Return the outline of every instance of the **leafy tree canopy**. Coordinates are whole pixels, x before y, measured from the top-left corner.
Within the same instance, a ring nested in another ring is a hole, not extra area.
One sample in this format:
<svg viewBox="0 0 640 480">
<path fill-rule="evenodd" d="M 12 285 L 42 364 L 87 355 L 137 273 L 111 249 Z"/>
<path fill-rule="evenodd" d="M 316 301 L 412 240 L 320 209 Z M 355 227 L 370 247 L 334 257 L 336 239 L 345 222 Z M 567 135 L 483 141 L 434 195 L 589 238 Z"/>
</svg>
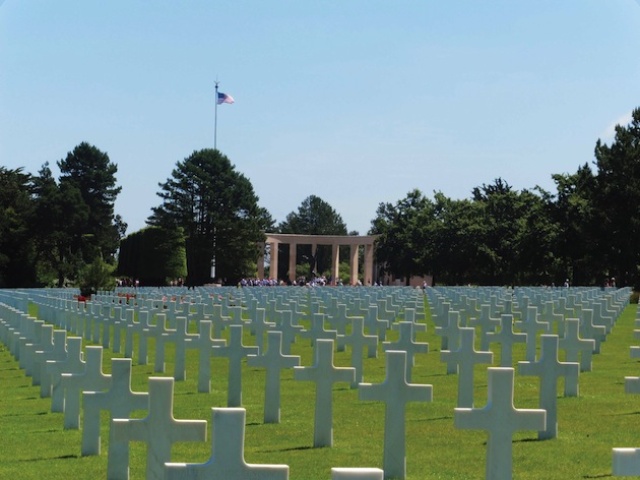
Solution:
<svg viewBox="0 0 640 480">
<path fill-rule="evenodd" d="M 228 158 L 218 150 L 204 149 L 193 153 L 182 161 L 178 162 L 167 181 L 160 184 L 158 195 L 163 200 L 160 206 L 153 208 L 153 213 L 146 223 L 150 225 L 164 227 L 182 227 L 186 238 L 188 282 L 194 285 L 206 283 L 211 280 L 212 261 L 215 266 L 215 277 L 232 284 L 244 276 L 253 275 L 257 256 L 256 242 L 264 240 L 264 231 L 272 228 L 273 222 L 268 211 L 258 205 L 258 199 L 249 180 L 235 169 Z"/>
</svg>

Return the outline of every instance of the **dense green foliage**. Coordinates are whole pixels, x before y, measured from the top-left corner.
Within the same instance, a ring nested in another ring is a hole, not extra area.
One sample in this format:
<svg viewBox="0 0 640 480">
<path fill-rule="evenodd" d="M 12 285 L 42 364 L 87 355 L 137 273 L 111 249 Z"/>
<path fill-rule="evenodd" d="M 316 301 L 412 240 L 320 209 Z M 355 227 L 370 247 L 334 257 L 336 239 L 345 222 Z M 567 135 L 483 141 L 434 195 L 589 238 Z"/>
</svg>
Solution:
<svg viewBox="0 0 640 480">
<path fill-rule="evenodd" d="M 316 195 L 311 195 L 302 202 L 297 211 L 289 213 L 284 221 L 279 224 L 277 229 L 279 233 L 306 235 L 347 235 L 347 228 L 342 218 L 331 205 Z M 298 264 L 307 264 L 308 268 L 303 276 L 309 278 L 330 271 L 331 255 L 331 246 L 319 244 L 314 255 L 311 244 L 297 245 L 296 259 Z M 280 245 L 279 250 L 279 278 L 288 278 L 289 254 L 289 245 Z"/>
<path fill-rule="evenodd" d="M 35 284 L 35 243 L 30 236 L 33 230 L 32 221 L 34 213 L 34 205 L 30 198 L 31 184 L 31 176 L 22 172 L 22 169 L 9 170 L 0 166 L 0 288 L 9 288 L 21 286 L 29 286 Z"/>
<path fill-rule="evenodd" d="M 57 163 L 61 173 L 57 182 L 46 162 L 36 176 L 0 167 L 0 277 L 0 287 L 21 287 L 39 285 L 54 285 L 61 286 L 67 283 L 76 284 L 83 267 L 100 259 L 110 264 L 114 263 L 120 239 L 126 228 L 119 215 L 114 215 L 114 202 L 120 190 L 116 185 L 117 166 L 109 160 L 109 156 L 84 141 Z"/>
<path fill-rule="evenodd" d="M 139 280 L 141 286 L 159 286 L 166 285 L 169 280 L 174 280 L 186 277 L 186 258 L 184 234 L 181 228 L 170 228 L 148 227 L 125 237 L 121 242 L 118 263 L 117 274 L 121 277 L 126 277 Z"/>
<path fill-rule="evenodd" d="M 640 203 L 640 109 L 635 109 L 629 126 L 617 126 L 615 138 L 611 145 L 596 143 L 593 171 L 588 164 L 579 167 L 575 174 L 557 174 L 552 176 L 557 188 L 555 193 L 536 188 L 517 191 L 501 178 L 488 185 L 474 188 L 471 199 L 454 200 L 437 191 L 433 199 L 427 198 L 418 190 L 413 190 L 395 204 L 385 203 L 379 205 L 369 233 L 381 235 L 376 254 L 381 268 L 397 277 L 407 279 L 413 275 L 433 274 L 435 282 L 447 284 L 463 284 L 498 285 L 553 284 L 600 285 L 615 278 L 617 285 L 640 286 L 640 252 L 634 244 L 640 236 L 640 219 L 637 214 L 637 207 Z"/>
<path fill-rule="evenodd" d="M 206 149 L 197 151 L 182 161 L 178 162 L 169 179 L 160 185 L 161 190 L 158 194 L 163 201 L 161 205 L 153 209 L 153 213 L 147 222 L 151 225 L 166 228 L 183 228 L 186 246 L 187 278 L 189 285 L 201 285 L 211 281 L 212 277 L 233 285 L 242 277 L 253 276 L 256 268 L 257 250 L 256 242 L 264 241 L 264 232 L 273 224 L 269 213 L 258 205 L 258 199 L 249 180 L 242 174 L 236 171 L 229 159 L 217 150 Z M 211 266 L 215 266 L 215 275 L 211 275 Z"/>
</svg>

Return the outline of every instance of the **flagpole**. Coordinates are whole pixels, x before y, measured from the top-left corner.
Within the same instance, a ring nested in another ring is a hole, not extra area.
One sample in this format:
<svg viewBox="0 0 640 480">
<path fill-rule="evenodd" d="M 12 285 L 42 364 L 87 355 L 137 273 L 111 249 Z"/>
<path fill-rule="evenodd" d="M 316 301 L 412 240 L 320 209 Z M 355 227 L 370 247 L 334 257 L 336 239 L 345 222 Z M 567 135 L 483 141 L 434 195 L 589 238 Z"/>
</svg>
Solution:
<svg viewBox="0 0 640 480">
<path fill-rule="evenodd" d="M 219 83 L 217 79 L 215 82 L 215 104 L 214 125 L 214 149 L 217 149 L 217 118 L 218 96 L 218 87 Z"/>
</svg>

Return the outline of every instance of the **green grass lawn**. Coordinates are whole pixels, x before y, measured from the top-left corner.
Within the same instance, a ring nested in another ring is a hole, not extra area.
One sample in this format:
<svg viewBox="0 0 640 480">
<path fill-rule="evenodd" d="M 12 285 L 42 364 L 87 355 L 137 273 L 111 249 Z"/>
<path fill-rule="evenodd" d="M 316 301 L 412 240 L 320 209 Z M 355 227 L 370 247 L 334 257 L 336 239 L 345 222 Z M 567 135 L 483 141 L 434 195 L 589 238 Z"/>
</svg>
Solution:
<svg viewBox="0 0 640 480">
<path fill-rule="evenodd" d="M 518 432 L 513 438 L 513 479 L 564 479 L 603 478 L 611 477 L 612 447 L 640 447 L 640 397 L 624 394 L 624 377 L 640 375 L 638 361 L 630 359 L 629 346 L 640 342 L 632 337 L 637 305 L 626 309 L 593 361 L 593 371 L 580 374 L 580 397 L 558 399 L 559 436 L 555 440 L 537 441 L 537 431 Z M 243 405 L 247 411 L 246 423 L 245 460 L 250 464 L 289 464 L 291 480 L 329 479 L 331 467 L 382 467 L 383 447 L 384 404 L 358 401 L 358 392 L 345 383 L 334 385 L 333 448 L 313 448 L 315 385 L 311 382 L 294 381 L 292 369 L 282 372 L 281 424 L 263 424 L 264 369 L 245 366 L 243 372 Z M 0 344 L 0 479 L 81 479 L 106 478 L 108 422 L 104 415 L 102 425 L 102 452 L 100 456 L 80 457 L 81 431 L 63 429 L 63 413 L 50 413 L 51 399 L 39 397 L 39 387 L 34 387 L 5 347 Z M 417 356 L 412 382 L 433 385 L 433 403 L 411 403 L 407 410 L 407 479 L 484 479 L 487 437 L 485 432 L 454 429 L 453 418 L 457 392 L 457 375 L 446 375 L 446 365 L 440 362 L 440 339 L 435 335 L 433 323 L 427 313 L 427 332 L 418 333 L 418 341 L 430 343 L 430 353 Z M 175 383 L 174 416 L 178 419 L 203 419 L 209 421 L 208 442 L 175 444 L 171 461 L 201 463 L 209 460 L 211 448 L 211 407 L 226 407 L 227 360 L 212 358 L 212 394 L 197 393 L 197 354 L 189 350 L 187 361 L 187 380 Z M 516 375 L 515 404 L 516 408 L 538 408 L 538 379 Z M 378 359 L 364 359 L 364 382 L 378 383 L 385 378 L 385 360 L 380 346 Z M 153 373 L 153 346 L 150 342 L 150 365 L 134 365 L 132 386 L 135 391 L 147 391 L 148 379 Z M 131 443 L 131 479 L 143 479 L 145 470 L 145 444 Z M 475 407 L 482 407 L 486 404 L 487 365 L 475 368 Z M 302 365 L 311 365 L 313 353 L 308 341 L 299 338 L 291 353 L 301 356 Z M 349 366 L 351 352 L 335 353 L 335 365 Z M 167 376 L 173 373 L 173 351 L 170 345 L 166 352 Z M 110 372 L 111 351 L 104 350 L 104 372 Z M 514 351 L 514 361 L 524 360 L 523 346 Z M 244 344 L 256 344 L 247 332 Z M 389 338 L 395 339 L 396 331 L 390 331 Z M 144 417 L 146 412 L 138 412 L 137 417 Z M 561 380 L 558 391 L 563 392 Z"/>
</svg>

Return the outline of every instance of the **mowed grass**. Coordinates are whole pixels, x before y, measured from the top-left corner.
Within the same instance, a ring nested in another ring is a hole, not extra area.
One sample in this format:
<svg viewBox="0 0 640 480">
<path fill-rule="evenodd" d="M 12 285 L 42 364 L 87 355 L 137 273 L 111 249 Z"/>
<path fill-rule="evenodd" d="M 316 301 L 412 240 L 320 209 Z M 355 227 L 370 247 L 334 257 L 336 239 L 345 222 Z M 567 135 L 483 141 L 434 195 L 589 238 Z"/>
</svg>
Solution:
<svg viewBox="0 0 640 480">
<path fill-rule="evenodd" d="M 640 342 L 632 338 L 636 308 L 635 304 L 626 309 L 593 362 L 593 371 L 580 374 L 580 397 L 562 399 L 563 381 L 558 382 L 558 438 L 539 442 L 535 431 L 518 432 L 513 439 L 513 479 L 552 479 L 606 478 L 611 476 L 612 448 L 640 446 L 640 396 L 624 394 L 624 377 L 640 375 L 639 363 L 629 356 L 629 346 Z M 333 392 L 333 447 L 313 448 L 315 383 L 293 380 L 293 370 L 282 372 L 281 424 L 263 424 L 265 370 L 243 365 L 243 405 L 246 411 L 245 461 L 255 464 L 289 464 L 291 479 L 330 479 L 332 467 L 382 467 L 384 432 L 384 403 L 358 401 L 358 391 L 345 383 L 335 384 Z M 39 387 L 33 386 L 5 347 L 0 345 L 0 479 L 83 479 L 106 478 L 107 461 L 108 417 L 102 417 L 102 455 L 80 457 L 81 430 L 63 430 L 63 413 L 50 413 L 51 399 L 39 397 Z M 427 311 L 427 332 L 418 332 L 418 341 L 430 343 L 430 353 L 417 356 L 412 378 L 413 383 L 433 385 L 433 403 L 409 403 L 406 412 L 406 451 L 407 479 L 484 479 L 487 433 L 453 428 L 457 394 L 457 375 L 446 375 L 446 364 L 440 362 L 440 341 Z M 212 358 L 212 390 L 210 394 L 197 393 L 197 354 L 189 350 L 187 361 L 187 381 L 175 382 L 174 413 L 175 419 L 203 419 L 208 421 L 208 441 L 175 444 L 171 461 L 203 463 L 211 457 L 211 407 L 226 407 L 227 359 Z M 132 389 L 147 392 L 149 376 L 170 376 L 173 372 L 173 347 L 166 348 L 166 374 L 153 374 L 154 344 L 150 342 L 149 365 L 137 365 L 134 357 Z M 539 379 L 519 375 L 516 371 L 515 404 L 516 408 L 537 408 Z M 131 479 L 145 479 L 146 445 L 133 441 L 130 455 Z M 364 359 L 364 382 L 381 383 L 385 377 L 384 354 L 380 345 L 378 359 Z M 484 407 L 487 397 L 487 365 L 479 365 L 475 372 L 475 407 Z M 302 366 L 313 365 L 313 350 L 308 340 L 298 339 L 291 354 L 300 355 Z M 351 350 L 335 352 L 334 362 L 338 366 L 350 366 Z M 104 371 L 109 373 L 112 351 L 104 350 Z M 514 361 L 524 360 L 524 346 L 514 351 Z M 253 345 L 256 341 L 247 332 L 243 343 Z M 395 341 L 398 332 L 391 330 L 387 339 Z M 140 418 L 147 414 L 141 410 L 133 416 Z M 494 365 L 498 364 L 499 356 L 494 354 Z"/>
</svg>

